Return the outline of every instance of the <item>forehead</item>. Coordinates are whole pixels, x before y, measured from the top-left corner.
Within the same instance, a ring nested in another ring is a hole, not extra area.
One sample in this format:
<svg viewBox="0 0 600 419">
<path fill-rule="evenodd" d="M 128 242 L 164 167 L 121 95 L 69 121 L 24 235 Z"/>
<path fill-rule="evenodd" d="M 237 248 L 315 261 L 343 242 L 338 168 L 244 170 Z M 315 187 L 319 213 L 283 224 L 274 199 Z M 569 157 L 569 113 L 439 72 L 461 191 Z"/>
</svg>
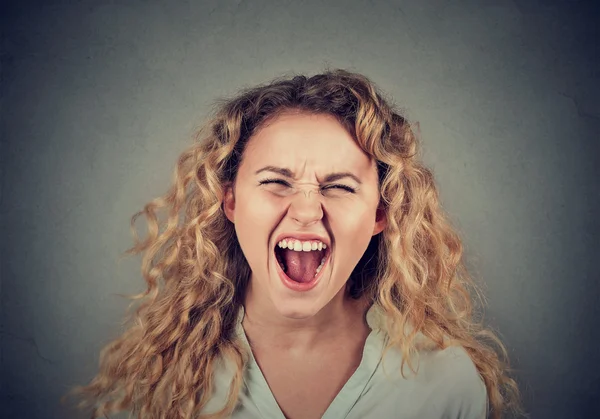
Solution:
<svg viewBox="0 0 600 419">
<path fill-rule="evenodd" d="M 300 176 L 306 175 L 310 176 L 314 172 L 352 171 L 358 176 L 365 176 L 375 168 L 375 164 L 369 156 L 363 152 L 354 139 L 338 121 L 331 115 L 300 113 L 285 113 L 272 119 L 255 133 L 248 143 L 244 157 L 244 164 L 253 169 L 265 165 L 271 165 L 288 168 Z"/>
</svg>

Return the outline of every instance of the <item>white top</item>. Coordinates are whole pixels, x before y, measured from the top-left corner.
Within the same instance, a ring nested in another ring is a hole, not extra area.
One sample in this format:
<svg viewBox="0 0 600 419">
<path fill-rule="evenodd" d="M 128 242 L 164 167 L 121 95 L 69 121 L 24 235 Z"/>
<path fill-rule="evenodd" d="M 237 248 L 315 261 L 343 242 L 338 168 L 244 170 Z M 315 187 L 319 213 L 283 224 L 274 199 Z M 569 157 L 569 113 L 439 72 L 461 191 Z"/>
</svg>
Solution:
<svg viewBox="0 0 600 419">
<path fill-rule="evenodd" d="M 488 404 L 486 388 L 472 361 L 464 348 L 455 346 L 440 350 L 420 353 L 418 374 L 414 375 L 406 363 L 404 368 L 406 379 L 400 373 L 402 355 L 396 348 L 386 351 L 385 360 L 382 356 L 388 337 L 381 328 L 381 311 L 374 305 L 367 311 L 366 318 L 371 331 L 365 343 L 362 359 L 357 369 L 337 395 L 321 419 L 388 419 L 482 419 L 486 417 Z M 238 317 L 237 332 L 251 355 L 246 369 L 238 406 L 231 417 L 235 419 L 285 419 L 252 353 L 242 325 L 245 310 L 241 307 Z M 224 406 L 231 379 L 231 371 L 223 368 L 217 371 L 214 395 L 203 412 L 214 412 Z"/>
</svg>

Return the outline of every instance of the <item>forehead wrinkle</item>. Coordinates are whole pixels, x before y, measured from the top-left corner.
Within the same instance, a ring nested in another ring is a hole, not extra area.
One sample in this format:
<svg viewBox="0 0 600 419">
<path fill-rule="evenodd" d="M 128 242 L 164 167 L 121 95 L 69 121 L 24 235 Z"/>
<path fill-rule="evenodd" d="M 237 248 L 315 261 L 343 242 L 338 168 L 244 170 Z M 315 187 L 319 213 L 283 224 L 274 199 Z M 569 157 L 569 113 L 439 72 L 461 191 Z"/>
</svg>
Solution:
<svg viewBox="0 0 600 419">
<path fill-rule="evenodd" d="M 308 158 L 305 157 L 304 159 L 304 163 L 301 168 L 300 173 L 297 174 L 297 177 L 301 178 L 306 171 L 307 163 Z"/>
<path fill-rule="evenodd" d="M 329 161 L 317 162 L 318 158 L 311 158 L 307 156 L 299 157 L 295 156 L 290 160 L 284 162 L 277 158 L 278 162 L 270 164 L 269 160 L 274 161 L 267 157 L 266 165 L 254 171 L 255 176 L 264 171 L 269 171 L 294 180 L 299 180 L 312 169 L 314 173 L 313 179 L 320 183 L 327 183 L 342 179 L 352 180 L 361 185 L 366 181 L 367 172 L 371 167 L 373 162 L 369 160 L 365 162 L 356 162 L 355 159 L 350 159 L 355 163 L 351 168 L 348 164 L 340 163 L 336 164 Z M 261 154 L 260 160 L 263 160 L 265 154 Z M 296 170 L 297 166 L 301 169 Z"/>
</svg>

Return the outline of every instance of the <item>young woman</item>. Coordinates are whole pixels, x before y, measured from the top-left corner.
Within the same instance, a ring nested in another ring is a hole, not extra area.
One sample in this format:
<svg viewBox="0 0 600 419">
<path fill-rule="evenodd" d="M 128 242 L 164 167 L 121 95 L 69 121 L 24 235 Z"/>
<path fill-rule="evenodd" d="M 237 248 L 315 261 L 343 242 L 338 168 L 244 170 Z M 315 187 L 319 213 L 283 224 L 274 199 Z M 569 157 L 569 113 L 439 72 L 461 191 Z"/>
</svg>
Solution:
<svg viewBox="0 0 600 419">
<path fill-rule="evenodd" d="M 215 116 L 198 134 L 197 142 L 180 156 L 172 189 L 132 217 L 132 226 L 139 215 L 147 216 L 149 236 L 141 242 L 134 230 L 135 244 L 126 254 L 144 253 L 142 271 L 147 284 L 131 328 L 102 351 L 99 374 L 88 385 L 75 390 L 84 400 L 82 406 L 94 405 L 94 417 L 125 410 L 140 418 L 190 418 L 194 417 L 359 419 L 364 418 L 500 418 L 507 410 L 519 411 L 517 384 L 507 375 L 506 352 L 500 341 L 472 318 L 472 300 L 476 289 L 463 266 L 461 241 L 443 214 L 432 174 L 417 158 L 418 142 L 410 125 L 363 76 L 338 69 L 311 77 L 299 76 L 250 89 L 221 105 Z M 167 220 L 159 221 L 159 210 L 167 209 Z"/>
</svg>

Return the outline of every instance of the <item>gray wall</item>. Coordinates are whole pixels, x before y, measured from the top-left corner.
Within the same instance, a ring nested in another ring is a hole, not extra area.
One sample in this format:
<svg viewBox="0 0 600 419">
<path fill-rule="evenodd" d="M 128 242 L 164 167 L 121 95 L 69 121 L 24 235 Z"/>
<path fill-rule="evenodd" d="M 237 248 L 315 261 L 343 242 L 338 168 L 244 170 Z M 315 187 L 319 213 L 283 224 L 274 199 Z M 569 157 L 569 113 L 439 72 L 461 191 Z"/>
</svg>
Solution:
<svg viewBox="0 0 600 419">
<path fill-rule="evenodd" d="M 443 203 L 465 239 L 468 263 L 484 282 L 488 298 L 487 323 L 502 333 L 524 392 L 526 408 L 533 418 L 581 418 L 599 412 L 598 312 L 599 202 L 598 176 L 600 120 L 597 9 L 584 2 L 501 0 L 372 2 L 346 1 L 212 1 L 196 2 L 20 1 L 2 5 L 2 169 L 1 294 L 2 316 L 2 418 L 70 418 L 56 400 L 73 384 L 86 382 L 96 371 L 98 350 L 118 333 L 127 301 L 114 295 L 143 289 L 137 258 L 117 265 L 117 256 L 130 245 L 129 216 L 168 187 L 176 157 L 187 146 L 192 129 L 201 123 L 214 99 L 289 71 L 315 73 L 331 65 L 365 73 L 421 123 L 425 159 L 438 177 Z"/>
</svg>

